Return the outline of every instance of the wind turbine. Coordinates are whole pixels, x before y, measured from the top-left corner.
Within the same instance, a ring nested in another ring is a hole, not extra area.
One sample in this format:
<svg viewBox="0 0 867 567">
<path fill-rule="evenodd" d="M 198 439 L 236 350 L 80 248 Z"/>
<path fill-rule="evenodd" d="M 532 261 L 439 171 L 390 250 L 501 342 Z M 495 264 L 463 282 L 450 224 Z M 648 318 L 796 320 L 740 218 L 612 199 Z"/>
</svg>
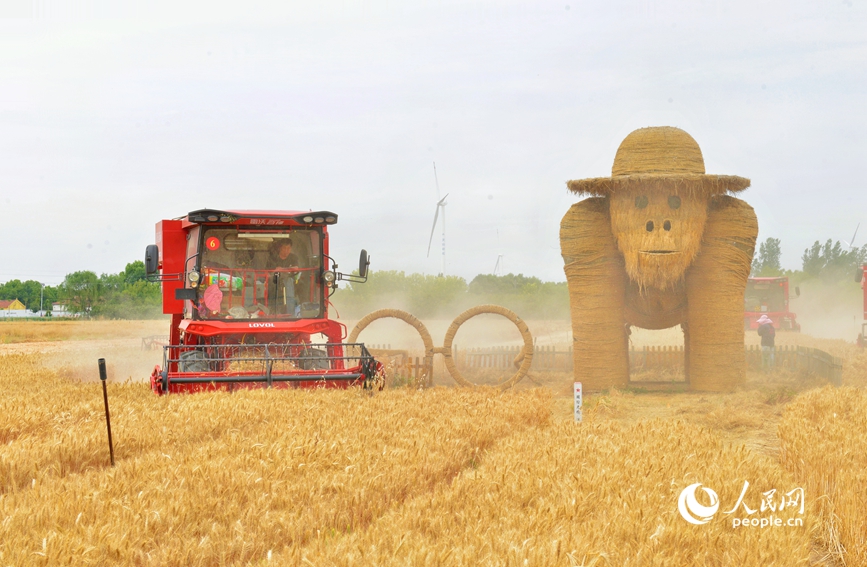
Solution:
<svg viewBox="0 0 867 567">
<path fill-rule="evenodd" d="M 498 254 L 493 273 L 496 276 L 501 276 L 500 271 L 504 265 L 503 258 L 504 260 L 504 254 Z M 498 228 L 496 229 L 498 249 L 500 249 L 499 231 Z"/>
<path fill-rule="evenodd" d="M 445 194 L 447 195 L 441 199 L 437 203 L 430 238 L 427 256 L 429 258 L 432 241 L 438 218 L 441 207 L 442 209 L 442 268 L 441 275 L 445 277 L 445 257 L 446 253 L 445 246 L 445 213 L 446 199 L 449 194 Z M 439 190 L 435 164 L 434 161 L 434 169 L 437 192 L 437 197 L 439 200 Z"/>
<path fill-rule="evenodd" d="M 503 253 L 497 256 L 497 260 L 494 269 L 493 274 L 497 276 L 502 275 L 499 273 L 501 266 L 501 262 L 504 257 Z"/>
<path fill-rule="evenodd" d="M 855 238 L 855 237 L 860 226 L 860 222 L 859 222 L 856 227 L 855 232 L 853 235 L 851 242 L 844 241 L 849 247 L 850 252 L 854 246 Z"/>
</svg>

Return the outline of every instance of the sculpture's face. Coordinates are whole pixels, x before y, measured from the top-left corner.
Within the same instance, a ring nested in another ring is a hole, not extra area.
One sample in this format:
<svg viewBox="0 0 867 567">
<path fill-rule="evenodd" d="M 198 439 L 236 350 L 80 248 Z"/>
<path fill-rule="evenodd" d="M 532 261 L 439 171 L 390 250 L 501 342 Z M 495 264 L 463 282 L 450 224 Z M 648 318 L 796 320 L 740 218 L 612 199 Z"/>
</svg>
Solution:
<svg viewBox="0 0 867 567">
<path fill-rule="evenodd" d="M 707 217 L 708 197 L 677 190 L 673 183 L 647 184 L 643 183 L 621 188 L 609 197 L 612 228 L 619 249 L 624 257 L 627 274 L 642 288 L 651 287 L 664 290 L 673 287 L 679 282 L 699 251 Z"/>
</svg>

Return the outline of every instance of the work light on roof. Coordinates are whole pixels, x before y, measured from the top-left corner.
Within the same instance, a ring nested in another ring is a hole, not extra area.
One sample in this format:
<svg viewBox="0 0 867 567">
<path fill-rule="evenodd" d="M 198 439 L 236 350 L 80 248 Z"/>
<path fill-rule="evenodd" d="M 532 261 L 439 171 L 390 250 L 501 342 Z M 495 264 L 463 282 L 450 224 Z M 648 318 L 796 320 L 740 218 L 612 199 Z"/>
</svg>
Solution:
<svg viewBox="0 0 867 567">
<path fill-rule="evenodd" d="M 312 223 L 314 219 L 313 217 L 308 215 L 308 216 L 303 217 L 303 221 L 306 223 Z"/>
</svg>

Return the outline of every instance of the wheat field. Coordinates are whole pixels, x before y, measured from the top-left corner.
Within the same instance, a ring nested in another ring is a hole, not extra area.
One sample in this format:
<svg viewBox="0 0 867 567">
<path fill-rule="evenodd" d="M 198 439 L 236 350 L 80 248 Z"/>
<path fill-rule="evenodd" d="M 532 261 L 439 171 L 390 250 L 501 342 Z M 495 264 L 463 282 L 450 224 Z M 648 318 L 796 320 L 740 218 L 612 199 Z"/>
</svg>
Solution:
<svg viewBox="0 0 867 567">
<path fill-rule="evenodd" d="M 865 565 L 867 485 L 864 432 L 867 415 L 867 370 L 862 353 L 840 344 L 838 356 L 845 356 L 844 388 L 833 389 L 783 374 L 753 377 L 747 387 L 732 394 L 606 392 L 587 395 L 583 423 L 571 419 L 570 377 L 535 375 L 520 390 L 502 393 L 489 388 L 392 389 L 371 396 L 361 391 L 255 391 L 155 397 L 142 381 L 128 381 L 122 357 L 144 357 L 131 341 L 127 351 L 111 346 L 115 375 L 109 386 L 116 467 L 109 466 L 101 387 L 93 378 L 96 357 L 78 360 L 62 349 L 57 352 L 0 350 L 0 511 L 0 565 L 673 565 Z M 800 520 L 799 526 L 733 527 L 734 518 L 769 516 L 758 509 L 765 491 L 779 494 L 797 487 L 804 488 L 804 512 L 789 507 L 774 514 L 783 521 Z M 705 525 L 688 524 L 678 512 L 678 494 L 694 482 L 716 490 L 720 511 Z M 86 326 L 77 330 L 85 341 L 99 341 L 100 330 Z M 738 499 L 746 480 L 749 484 L 743 508 L 725 515 Z M 45 331 L 23 329 L 18 337 L 36 334 L 45 342 Z M 113 338 L 124 332 L 118 323 L 103 335 Z"/>
<path fill-rule="evenodd" d="M 867 565 L 867 456 L 867 390 L 851 388 L 834 389 L 827 388 L 804 393 L 788 407 L 780 425 L 781 461 L 784 467 L 804 483 L 805 491 L 823 496 L 817 500 L 817 518 L 820 522 L 823 541 L 841 563 L 847 565 Z"/>
</svg>

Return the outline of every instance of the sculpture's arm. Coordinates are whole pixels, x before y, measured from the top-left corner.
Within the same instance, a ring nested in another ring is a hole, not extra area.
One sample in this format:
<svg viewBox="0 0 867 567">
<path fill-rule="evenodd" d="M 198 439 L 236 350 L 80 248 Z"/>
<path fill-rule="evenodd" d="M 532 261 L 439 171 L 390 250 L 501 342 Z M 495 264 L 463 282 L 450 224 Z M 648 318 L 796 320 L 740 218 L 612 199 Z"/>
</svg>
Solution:
<svg viewBox="0 0 867 567">
<path fill-rule="evenodd" d="M 685 276 L 688 307 L 688 376 L 693 389 L 701 390 L 726 391 L 745 381 L 745 364 L 743 324 L 744 295 L 758 231 L 758 226 L 754 210 L 746 203 L 733 197 L 722 195 L 711 199 L 701 250 Z"/>
<path fill-rule="evenodd" d="M 627 277 L 622 258 L 612 234 L 607 199 L 597 197 L 583 200 L 573 205 L 561 221 L 560 232 L 561 249 L 569 292 L 573 335 L 575 375 L 587 389 L 600 389 L 626 385 L 628 378 L 628 339 L 623 315 Z"/>
</svg>

